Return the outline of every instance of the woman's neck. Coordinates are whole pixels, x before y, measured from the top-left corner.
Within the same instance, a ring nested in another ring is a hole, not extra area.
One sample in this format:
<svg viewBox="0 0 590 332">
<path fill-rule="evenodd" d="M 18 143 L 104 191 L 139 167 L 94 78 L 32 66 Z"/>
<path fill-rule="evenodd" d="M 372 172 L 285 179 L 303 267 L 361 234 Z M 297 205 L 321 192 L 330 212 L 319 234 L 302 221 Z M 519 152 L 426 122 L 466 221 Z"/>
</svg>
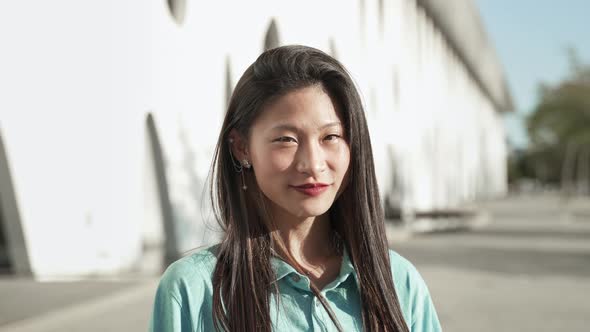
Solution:
<svg viewBox="0 0 590 332">
<path fill-rule="evenodd" d="M 316 287 L 321 290 L 338 276 L 343 259 L 334 241 L 334 234 L 330 224 L 329 213 L 326 213 L 321 216 L 297 219 L 286 216 L 277 220 L 278 233 L 285 245 L 287 250 L 295 261 L 295 266 L 310 278 L 310 282 Z"/>
<path fill-rule="evenodd" d="M 332 231 L 330 222 L 329 213 L 318 216 L 302 218 L 297 218 L 293 216 L 281 216 L 274 219 L 281 221 L 276 223 L 277 230 L 282 239 L 285 244 L 286 248 L 295 260 L 301 264 L 310 265 L 315 265 L 320 264 L 327 259 L 335 255 L 334 251 L 332 237 Z"/>
</svg>

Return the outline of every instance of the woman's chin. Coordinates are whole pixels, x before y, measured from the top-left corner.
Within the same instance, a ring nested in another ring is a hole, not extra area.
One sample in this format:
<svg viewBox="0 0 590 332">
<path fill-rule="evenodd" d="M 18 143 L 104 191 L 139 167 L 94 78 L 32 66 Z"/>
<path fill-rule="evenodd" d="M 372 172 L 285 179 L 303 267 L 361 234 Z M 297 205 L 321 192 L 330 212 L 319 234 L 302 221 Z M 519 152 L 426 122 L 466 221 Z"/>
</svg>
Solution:
<svg viewBox="0 0 590 332">
<path fill-rule="evenodd" d="M 305 218 L 310 217 L 316 217 L 324 214 L 330 209 L 330 204 L 304 204 L 292 210 L 291 213 L 299 217 Z"/>
</svg>

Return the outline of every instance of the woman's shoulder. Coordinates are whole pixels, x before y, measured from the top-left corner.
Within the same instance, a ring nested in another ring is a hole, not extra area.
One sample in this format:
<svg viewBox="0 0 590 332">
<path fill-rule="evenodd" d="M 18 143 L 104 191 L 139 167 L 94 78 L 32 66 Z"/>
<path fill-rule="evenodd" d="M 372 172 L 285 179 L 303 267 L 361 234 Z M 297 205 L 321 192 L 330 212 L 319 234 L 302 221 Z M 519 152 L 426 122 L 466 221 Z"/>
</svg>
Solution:
<svg viewBox="0 0 590 332">
<path fill-rule="evenodd" d="M 212 273 L 218 257 L 216 256 L 219 244 L 215 244 L 204 248 L 193 250 L 193 252 L 177 260 L 168 266 L 168 267 L 163 275 L 178 276 L 189 276 L 202 275 L 208 272 Z"/>
<path fill-rule="evenodd" d="M 389 249 L 389 253 L 390 261 L 394 283 L 399 302 L 407 322 L 411 322 L 412 330 L 423 331 L 440 331 L 440 325 L 428 287 L 426 283 L 414 265 L 407 259 L 392 249 Z"/>
<path fill-rule="evenodd" d="M 397 292 L 403 294 L 407 293 L 408 296 L 414 295 L 418 292 L 419 293 L 428 292 L 428 289 L 424 280 L 414 264 L 394 250 L 389 249 L 389 255 L 391 268 Z"/>
<path fill-rule="evenodd" d="M 207 320 L 201 320 L 194 313 L 200 314 L 204 311 L 211 309 L 212 281 L 211 277 L 216 264 L 217 244 L 196 251 L 175 261 L 167 267 L 160 280 L 156 292 L 149 331 L 193 331 L 198 326 L 198 331 L 208 331 L 213 329 L 208 325 L 201 329 L 201 324 L 207 324 Z"/>
<path fill-rule="evenodd" d="M 181 297 L 186 293 L 187 289 L 196 290 L 210 287 L 211 283 L 211 279 L 217 260 L 217 250 L 219 245 L 215 244 L 204 248 L 199 249 L 177 260 L 168 266 L 160 278 L 159 288 L 167 293 L 176 295 Z"/>
<path fill-rule="evenodd" d="M 394 279 L 398 279 L 406 281 L 409 281 L 409 279 L 421 277 L 419 273 L 414 264 L 404 257 L 397 252 L 392 249 L 389 249 L 389 255 L 391 268 L 394 275 Z"/>
</svg>

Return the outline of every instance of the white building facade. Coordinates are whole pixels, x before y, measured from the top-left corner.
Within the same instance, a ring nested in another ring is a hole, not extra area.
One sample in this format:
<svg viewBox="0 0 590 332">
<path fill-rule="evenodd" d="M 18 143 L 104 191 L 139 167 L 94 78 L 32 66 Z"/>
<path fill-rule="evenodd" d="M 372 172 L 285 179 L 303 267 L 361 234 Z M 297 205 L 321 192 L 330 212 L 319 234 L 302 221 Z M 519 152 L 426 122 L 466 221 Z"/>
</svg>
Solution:
<svg viewBox="0 0 590 332">
<path fill-rule="evenodd" d="M 501 113 L 512 109 L 501 68 L 471 0 L 371 0 L 278 2 L 274 1 L 186 1 L 143 0 L 82 2 L 71 0 L 45 1 L 33 0 L 0 3 L 0 196 L 0 265 L 7 271 L 49 278 L 113 275 L 138 268 L 145 257 L 146 248 L 154 248 L 170 260 L 189 249 L 218 241 L 220 235 L 209 208 L 206 183 L 214 146 L 233 84 L 266 47 L 288 44 L 302 44 L 318 48 L 335 56 L 350 70 L 364 98 L 379 182 L 385 206 L 405 212 L 453 210 L 477 200 L 506 193 L 506 145 Z"/>
</svg>

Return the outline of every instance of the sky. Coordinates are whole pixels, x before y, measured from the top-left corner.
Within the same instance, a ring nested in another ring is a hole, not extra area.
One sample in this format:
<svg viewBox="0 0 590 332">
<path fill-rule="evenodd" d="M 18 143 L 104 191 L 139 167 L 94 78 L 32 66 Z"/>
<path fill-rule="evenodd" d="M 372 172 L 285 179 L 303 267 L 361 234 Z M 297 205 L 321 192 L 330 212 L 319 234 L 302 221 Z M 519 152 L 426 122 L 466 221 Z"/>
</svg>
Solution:
<svg viewBox="0 0 590 332">
<path fill-rule="evenodd" d="M 590 63 L 590 0 L 475 0 L 485 27 L 504 69 L 515 106 L 514 112 L 505 117 L 509 140 L 514 147 L 525 148 L 528 141 L 523 121 L 524 117 L 532 111 L 538 99 L 537 88 L 540 82 L 554 84 L 568 75 L 569 71 L 568 58 L 566 49 L 571 46 L 577 50 L 580 60 L 584 63 Z"/>
</svg>

